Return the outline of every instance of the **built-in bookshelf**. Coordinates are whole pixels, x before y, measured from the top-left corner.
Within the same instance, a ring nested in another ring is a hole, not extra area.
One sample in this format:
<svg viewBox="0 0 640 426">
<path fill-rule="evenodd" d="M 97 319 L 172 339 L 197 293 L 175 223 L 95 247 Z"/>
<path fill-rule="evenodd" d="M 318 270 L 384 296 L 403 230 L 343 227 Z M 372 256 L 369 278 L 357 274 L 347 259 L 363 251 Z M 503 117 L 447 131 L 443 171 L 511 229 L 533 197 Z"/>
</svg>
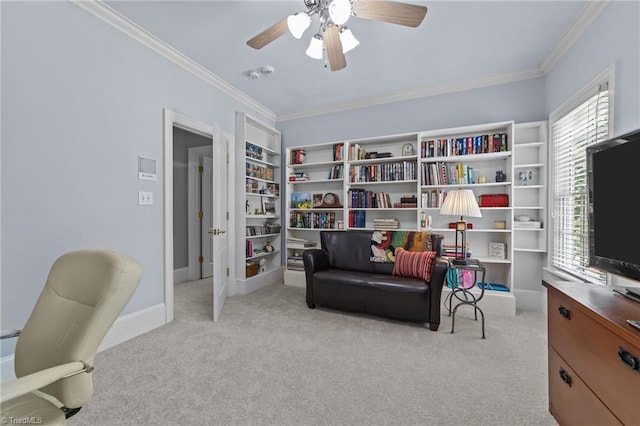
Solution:
<svg viewBox="0 0 640 426">
<path fill-rule="evenodd" d="M 509 291 L 486 290 L 482 302 L 483 310 L 506 314 L 515 315 L 512 215 L 513 185 L 513 156 L 511 151 L 514 138 L 513 121 L 422 132 L 420 136 L 420 219 L 419 227 L 445 236 L 445 250 L 452 251 L 455 244 L 455 223 L 460 217 L 440 215 L 440 209 L 448 191 L 458 189 L 471 189 L 478 200 L 482 217 L 464 218 L 468 222 L 467 239 L 467 255 L 480 261 L 487 267 L 485 282 L 504 286 Z M 449 293 L 449 289 L 445 287 L 444 292 Z"/>
<path fill-rule="evenodd" d="M 344 202 L 345 198 L 344 177 L 345 170 L 344 151 L 345 143 L 335 142 L 287 149 L 286 189 L 287 226 L 286 231 L 286 269 L 284 275 L 285 284 L 304 286 L 304 275 L 302 261 L 302 252 L 307 249 L 320 247 L 319 230 L 340 231 L 345 230 Z"/>
<path fill-rule="evenodd" d="M 238 112 L 236 116 L 236 211 L 245 213 L 238 214 L 236 220 L 236 249 L 235 264 L 236 286 L 239 294 L 245 294 L 269 284 L 281 281 L 283 276 L 282 255 L 282 230 L 281 197 L 283 192 L 281 166 L 281 135 L 278 130 L 253 118 L 246 114 Z"/>
<path fill-rule="evenodd" d="M 430 230 L 444 235 L 446 246 L 454 244 L 455 231 L 449 226 L 459 218 L 440 214 L 440 207 L 449 190 L 463 188 L 472 189 L 479 200 L 489 200 L 489 204 L 481 205 L 482 218 L 466 218 L 471 225 L 467 237 L 471 256 L 482 261 L 487 268 L 486 282 L 504 285 L 508 291 L 486 290 L 482 301 L 485 311 L 515 315 L 513 268 L 514 256 L 513 208 L 514 192 L 514 122 L 503 122 L 327 143 L 317 145 L 290 147 L 287 151 L 287 212 L 289 219 L 286 250 L 290 265 L 285 274 L 285 284 L 304 286 L 304 273 L 299 269 L 303 250 L 320 247 L 319 231 L 323 229 L 339 232 L 350 229 L 379 230 Z M 318 203 L 327 192 L 336 195 L 341 203 L 328 208 Z M 314 213 L 334 213 L 334 220 L 314 221 Z M 341 174 L 333 174 L 332 170 L 341 170 Z M 492 200 L 500 200 L 497 205 L 491 204 Z"/>
<path fill-rule="evenodd" d="M 514 273 L 514 281 L 518 283 L 517 288 L 518 304 L 527 307 L 539 307 L 544 301 L 544 296 L 541 290 L 542 271 L 547 251 L 547 225 L 548 221 L 547 202 L 548 129 L 546 120 L 516 124 L 514 128 L 515 135 L 513 147 L 514 171 L 513 200 L 513 230 L 514 260 L 518 266 Z"/>
</svg>

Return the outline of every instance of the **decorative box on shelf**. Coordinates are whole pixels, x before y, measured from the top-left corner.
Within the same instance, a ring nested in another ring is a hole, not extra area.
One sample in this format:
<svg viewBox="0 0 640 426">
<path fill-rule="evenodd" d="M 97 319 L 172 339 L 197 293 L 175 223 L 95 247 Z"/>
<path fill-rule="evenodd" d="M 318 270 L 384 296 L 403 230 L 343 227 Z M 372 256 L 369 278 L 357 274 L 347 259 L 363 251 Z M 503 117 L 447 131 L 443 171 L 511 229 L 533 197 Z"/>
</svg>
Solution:
<svg viewBox="0 0 640 426">
<path fill-rule="evenodd" d="M 479 196 L 479 207 L 508 207 L 509 203 L 509 199 L 508 194 L 483 194 Z"/>
<path fill-rule="evenodd" d="M 540 229 L 542 224 L 540 221 L 517 221 L 517 220 L 513 222 L 515 228 L 538 229 Z"/>
</svg>

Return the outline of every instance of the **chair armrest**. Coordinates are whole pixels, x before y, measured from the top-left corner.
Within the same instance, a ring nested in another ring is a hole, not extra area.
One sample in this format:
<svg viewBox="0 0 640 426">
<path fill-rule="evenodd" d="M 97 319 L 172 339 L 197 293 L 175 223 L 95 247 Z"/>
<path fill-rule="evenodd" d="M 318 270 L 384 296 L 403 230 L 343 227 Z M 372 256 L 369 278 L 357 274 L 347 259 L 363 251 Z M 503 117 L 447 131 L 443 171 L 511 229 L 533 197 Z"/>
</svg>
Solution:
<svg viewBox="0 0 640 426">
<path fill-rule="evenodd" d="M 326 270 L 330 268 L 329 259 L 327 252 L 320 249 L 310 249 L 303 252 L 303 259 L 306 283 L 306 300 L 308 305 L 311 306 L 315 305 L 313 295 L 313 277 L 314 273 L 322 270 Z"/>
<path fill-rule="evenodd" d="M 9 338 L 18 337 L 20 333 L 21 330 L 15 329 L 2 329 L 0 332 L 0 339 L 5 339 Z"/>
<path fill-rule="evenodd" d="M 321 270 L 325 270 L 330 268 L 328 256 L 326 252 L 320 249 L 310 249 L 303 252 L 303 260 L 305 272 L 310 271 L 308 272 L 314 273 Z"/>
<path fill-rule="evenodd" d="M 444 258 L 439 256 L 435 259 L 429 284 L 430 298 L 430 314 L 431 322 L 439 324 L 440 322 L 441 296 L 444 285 L 446 275 L 448 268 L 448 261 Z"/>
<path fill-rule="evenodd" d="M 35 391 L 66 377 L 85 371 L 87 366 L 82 362 L 76 361 L 46 369 L 30 374 L 9 382 L 2 384 L 0 395 L 0 400 L 4 402 Z"/>
</svg>

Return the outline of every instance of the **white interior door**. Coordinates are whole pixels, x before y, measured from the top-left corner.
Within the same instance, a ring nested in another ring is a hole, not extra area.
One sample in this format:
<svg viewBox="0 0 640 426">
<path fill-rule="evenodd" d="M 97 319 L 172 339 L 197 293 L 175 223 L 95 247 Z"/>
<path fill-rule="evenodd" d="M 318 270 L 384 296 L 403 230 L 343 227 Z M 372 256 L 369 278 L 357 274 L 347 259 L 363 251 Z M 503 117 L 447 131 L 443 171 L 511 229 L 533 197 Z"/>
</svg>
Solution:
<svg viewBox="0 0 640 426">
<path fill-rule="evenodd" d="M 212 232 L 213 262 L 216 266 L 213 272 L 213 315 L 214 321 L 218 321 L 227 297 L 228 290 L 228 237 L 229 233 L 228 218 L 228 176 L 229 172 L 228 155 L 228 147 L 229 141 L 219 133 L 213 137 L 213 154 L 216 161 L 216 166 L 213 172 L 212 194 L 216 194 L 212 198 Z"/>
<path fill-rule="evenodd" d="M 201 276 L 202 279 L 212 277 L 214 268 L 212 235 L 209 231 L 213 228 L 213 212 L 212 208 L 213 190 L 213 159 L 206 156 L 202 158 L 201 166 L 204 168 L 201 174 L 202 181 L 201 186 L 201 200 L 200 211 L 202 212 L 201 225 L 201 254 L 203 258 L 201 263 L 202 267 Z"/>
</svg>

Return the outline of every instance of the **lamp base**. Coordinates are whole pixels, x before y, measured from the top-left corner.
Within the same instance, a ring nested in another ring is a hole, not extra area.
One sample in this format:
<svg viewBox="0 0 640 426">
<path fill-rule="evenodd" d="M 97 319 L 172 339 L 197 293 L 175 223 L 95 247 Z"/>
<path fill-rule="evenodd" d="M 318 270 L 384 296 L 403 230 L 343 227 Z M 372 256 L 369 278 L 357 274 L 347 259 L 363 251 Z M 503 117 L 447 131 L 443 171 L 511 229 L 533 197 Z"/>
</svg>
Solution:
<svg viewBox="0 0 640 426">
<path fill-rule="evenodd" d="M 468 259 L 460 258 L 454 258 L 452 261 L 453 264 L 458 265 L 467 265 L 469 264 L 469 260 Z"/>
</svg>

